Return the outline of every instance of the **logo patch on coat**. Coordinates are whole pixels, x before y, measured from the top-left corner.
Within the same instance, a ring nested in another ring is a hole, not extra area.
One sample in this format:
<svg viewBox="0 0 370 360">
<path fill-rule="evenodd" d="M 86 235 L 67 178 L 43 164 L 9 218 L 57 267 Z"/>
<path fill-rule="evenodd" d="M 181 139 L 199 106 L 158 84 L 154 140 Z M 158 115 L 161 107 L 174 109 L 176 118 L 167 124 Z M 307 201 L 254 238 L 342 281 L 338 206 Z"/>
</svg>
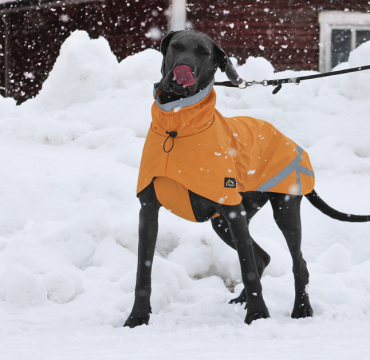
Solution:
<svg viewBox="0 0 370 360">
<path fill-rule="evenodd" d="M 235 178 L 225 178 L 224 187 L 232 188 L 236 188 L 236 186 L 237 182 L 236 182 Z"/>
</svg>

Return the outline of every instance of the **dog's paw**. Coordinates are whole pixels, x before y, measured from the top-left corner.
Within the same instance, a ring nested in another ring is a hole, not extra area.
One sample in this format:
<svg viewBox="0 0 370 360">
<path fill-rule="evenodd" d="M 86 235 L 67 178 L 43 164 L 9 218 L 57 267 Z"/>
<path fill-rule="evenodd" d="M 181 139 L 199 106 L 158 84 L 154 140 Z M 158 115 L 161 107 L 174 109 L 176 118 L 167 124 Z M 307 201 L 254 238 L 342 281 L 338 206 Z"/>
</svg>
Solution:
<svg viewBox="0 0 370 360">
<path fill-rule="evenodd" d="M 302 293 L 296 294 L 296 296 L 292 313 L 291 312 L 291 317 L 297 319 L 301 318 L 312 317 L 313 315 L 313 310 L 310 304 L 309 298 L 308 294 L 306 292 Z"/>
<path fill-rule="evenodd" d="M 313 315 L 313 310 L 309 302 L 309 301 L 303 303 L 297 304 L 295 304 L 295 305 L 292 312 L 291 317 L 297 319 L 301 318 L 312 317 Z"/>
<path fill-rule="evenodd" d="M 123 326 L 133 328 L 142 325 L 148 325 L 150 317 L 150 315 L 149 314 L 145 315 L 133 315 L 131 314 L 128 318 Z"/>
<path fill-rule="evenodd" d="M 244 289 L 243 289 L 238 297 L 230 300 L 229 303 L 230 304 L 242 304 L 246 302 L 246 295 Z"/>
<path fill-rule="evenodd" d="M 270 317 L 269 312 L 263 300 L 261 303 L 259 300 L 258 304 L 247 304 L 247 314 L 245 318 L 244 322 L 249 325 L 255 320 L 261 319 L 268 318 Z"/>
</svg>

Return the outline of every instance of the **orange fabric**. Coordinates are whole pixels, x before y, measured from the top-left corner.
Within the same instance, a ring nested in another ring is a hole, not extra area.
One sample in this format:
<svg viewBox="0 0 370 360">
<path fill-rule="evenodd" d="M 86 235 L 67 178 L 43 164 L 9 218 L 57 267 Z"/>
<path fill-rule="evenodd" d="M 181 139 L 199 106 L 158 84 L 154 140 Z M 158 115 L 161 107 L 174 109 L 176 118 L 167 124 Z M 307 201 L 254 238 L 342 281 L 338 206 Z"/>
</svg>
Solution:
<svg viewBox="0 0 370 360">
<path fill-rule="evenodd" d="M 267 122 L 249 117 L 236 117 L 232 118 L 226 118 L 236 140 L 231 143 L 231 148 L 235 154 L 235 160 L 237 164 L 236 171 L 236 178 L 238 182 L 238 192 L 255 191 L 267 181 L 272 178 L 286 167 L 294 160 L 297 155 L 297 144 L 293 141 L 277 130 L 274 126 Z M 296 172 L 294 172 L 286 178 L 268 191 L 273 192 L 297 195 L 297 187 Z M 302 182 L 302 194 L 304 195 L 309 193 L 313 190 L 315 181 L 313 177 L 307 175 L 301 174 Z M 302 159 L 298 164 L 313 171 L 308 155 L 304 150 L 302 154 Z"/>
<path fill-rule="evenodd" d="M 208 96 L 194 105 L 183 108 L 176 108 L 170 111 L 163 111 L 154 103 L 152 109 L 152 123 L 145 143 L 141 162 L 137 190 L 137 194 L 148 186 L 155 177 L 166 177 L 182 185 L 182 193 L 187 189 L 218 203 L 234 206 L 242 201 L 239 192 L 254 191 L 289 165 L 297 157 L 297 144 L 282 134 L 268 122 L 248 117 L 237 117 L 225 118 L 215 109 L 216 95 L 213 89 Z M 178 195 L 174 192 L 176 187 L 159 178 L 154 181 L 156 193 L 161 204 L 176 214 L 193 221 L 194 215 L 189 216 L 189 210 L 175 209 Z M 295 171 L 268 191 L 297 195 L 297 177 Z M 301 173 L 302 194 L 306 194 L 312 191 L 315 178 Z M 303 151 L 300 165 L 312 170 L 307 153 Z M 225 187 L 225 178 L 235 178 L 237 183 L 236 187 Z M 165 132 L 176 131 L 178 135 L 172 140 Z M 165 147 L 167 151 L 173 146 L 172 150 L 167 154 L 163 149 L 163 144 L 168 137 Z M 171 204 L 167 203 L 170 198 Z"/>
<path fill-rule="evenodd" d="M 177 182 L 167 177 L 161 177 L 156 178 L 154 182 L 155 191 L 158 198 L 162 206 L 174 213 L 180 217 L 191 221 L 196 222 L 196 220 L 193 213 L 188 191 L 184 186 Z"/>
</svg>

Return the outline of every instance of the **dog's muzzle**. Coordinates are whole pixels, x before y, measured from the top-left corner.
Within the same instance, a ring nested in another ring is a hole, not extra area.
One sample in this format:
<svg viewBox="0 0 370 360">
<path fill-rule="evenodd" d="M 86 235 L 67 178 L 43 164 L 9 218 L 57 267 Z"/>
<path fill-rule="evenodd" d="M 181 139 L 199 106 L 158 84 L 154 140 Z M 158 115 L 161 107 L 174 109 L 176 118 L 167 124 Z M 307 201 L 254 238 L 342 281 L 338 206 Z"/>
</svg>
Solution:
<svg viewBox="0 0 370 360">
<path fill-rule="evenodd" d="M 192 85 L 195 84 L 196 80 L 193 75 L 191 68 L 187 65 L 181 65 L 174 68 L 173 73 L 174 75 L 172 80 L 176 82 L 178 85 L 182 85 L 184 88 Z"/>
</svg>

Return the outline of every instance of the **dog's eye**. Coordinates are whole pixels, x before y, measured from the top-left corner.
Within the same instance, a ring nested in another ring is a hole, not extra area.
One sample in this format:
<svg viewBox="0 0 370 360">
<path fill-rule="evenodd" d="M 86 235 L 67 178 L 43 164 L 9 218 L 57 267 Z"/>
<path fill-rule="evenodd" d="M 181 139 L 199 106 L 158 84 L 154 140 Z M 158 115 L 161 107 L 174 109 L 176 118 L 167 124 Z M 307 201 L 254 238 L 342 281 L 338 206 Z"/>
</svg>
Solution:
<svg viewBox="0 0 370 360">
<path fill-rule="evenodd" d="M 199 53 L 203 55 L 209 55 L 209 51 L 207 49 L 201 48 L 199 48 L 197 49 L 198 53 Z"/>
<path fill-rule="evenodd" d="M 170 45 L 173 47 L 171 48 L 177 49 L 181 48 L 180 47 L 178 44 L 174 43 Z"/>
</svg>

